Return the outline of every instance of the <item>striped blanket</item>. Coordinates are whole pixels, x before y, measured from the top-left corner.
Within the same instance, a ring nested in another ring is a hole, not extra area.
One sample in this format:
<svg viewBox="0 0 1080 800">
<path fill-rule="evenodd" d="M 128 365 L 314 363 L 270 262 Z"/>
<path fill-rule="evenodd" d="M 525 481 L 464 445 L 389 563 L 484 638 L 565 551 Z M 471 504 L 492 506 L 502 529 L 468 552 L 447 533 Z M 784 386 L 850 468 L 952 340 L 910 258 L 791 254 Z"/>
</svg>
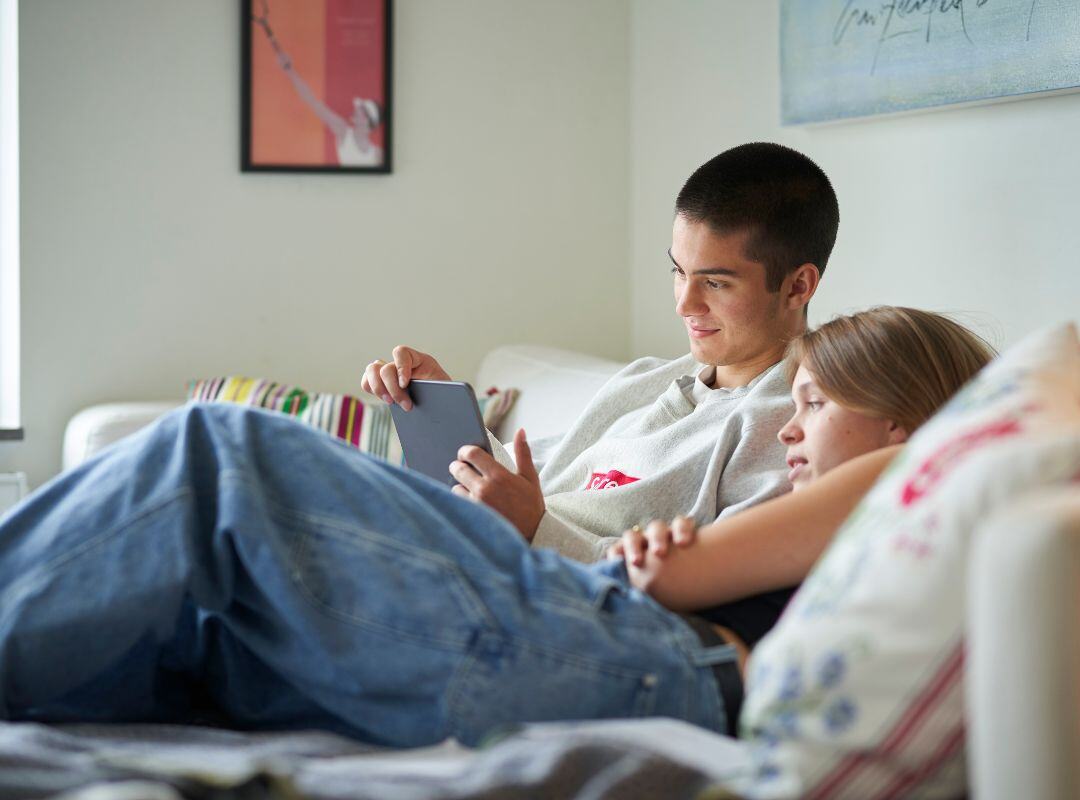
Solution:
<svg viewBox="0 0 1080 800">
<path fill-rule="evenodd" d="M 363 452 L 396 464 L 403 464 L 403 456 L 388 405 L 378 398 L 366 394 L 363 399 L 349 395 L 309 392 L 297 386 L 239 376 L 193 380 L 188 384 L 187 399 L 191 402 L 228 402 L 274 410 L 293 416 L 298 420 L 348 442 Z M 494 430 L 510 410 L 519 393 L 517 389 L 498 390 L 493 388 L 477 400 L 486 428 Z"/>
</svg>

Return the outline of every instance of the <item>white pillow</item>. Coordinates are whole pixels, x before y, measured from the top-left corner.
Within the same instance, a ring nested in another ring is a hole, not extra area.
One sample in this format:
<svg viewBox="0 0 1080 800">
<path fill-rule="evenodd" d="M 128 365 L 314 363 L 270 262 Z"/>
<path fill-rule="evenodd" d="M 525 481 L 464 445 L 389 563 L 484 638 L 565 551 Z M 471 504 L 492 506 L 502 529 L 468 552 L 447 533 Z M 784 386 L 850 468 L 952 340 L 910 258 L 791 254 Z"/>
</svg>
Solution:
<svg viewBox="0 0 1080 800">
<path fill-rule="evenodd" d="M 1033 334 L 997 359 L 916 434 L 850 518 L 789 605 L 776 627 L 758 646 L 751 659 L 740 733 L 751 741 L 756 767 L 753 779 L 734 789 L 750 797 L 855 798 L 961 796 L 967 791 L 964 763 L 965 728 L 963 710 L 965 587 L 971 536 L 978 522 L 1032 488 L 1069 481 L 1080 475 L 1080 342 L 1072 325 Z"/>
</svg>

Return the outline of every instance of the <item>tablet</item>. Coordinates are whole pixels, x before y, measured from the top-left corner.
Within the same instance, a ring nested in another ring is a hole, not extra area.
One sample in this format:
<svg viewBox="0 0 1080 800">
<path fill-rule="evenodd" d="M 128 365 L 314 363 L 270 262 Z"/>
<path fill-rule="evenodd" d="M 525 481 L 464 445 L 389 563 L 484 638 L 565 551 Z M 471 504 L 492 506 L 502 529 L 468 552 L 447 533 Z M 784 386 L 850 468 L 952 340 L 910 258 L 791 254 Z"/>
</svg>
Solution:
<svg viewBox="0 0 1080 800">
<path fill-rule="evenodd" d="M 491 449 L 480 411 L 472 387 L 466 382 L 446 381 L 411 380 L 407 389 L 413 402 L 413 409 L 406 412 L 396 403 L 391 406 L 391 412 L 407 467 L 452 487 L 458 483 L 449 472 L 449 465 L 457 459 L 458 449 L 467 444 L 476 445 L 491 454 Z"/>
</svg>

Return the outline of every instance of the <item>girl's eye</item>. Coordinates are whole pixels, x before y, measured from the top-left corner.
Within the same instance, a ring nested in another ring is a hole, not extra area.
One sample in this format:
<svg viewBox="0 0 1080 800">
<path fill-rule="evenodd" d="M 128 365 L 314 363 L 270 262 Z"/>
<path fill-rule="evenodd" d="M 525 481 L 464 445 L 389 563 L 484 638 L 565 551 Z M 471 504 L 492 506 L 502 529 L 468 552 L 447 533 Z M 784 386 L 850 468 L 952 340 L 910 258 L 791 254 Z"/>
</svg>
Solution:
<svg viewBox="0 0 1080 800">
<path fill-rule="evenodd" d="M 670 269 L 670 273 L 679 278 L 684 277 L 683 271 L 677 266 L 674 266 Z"/>
<path fill-rule="evenodd" d="M 814 410 L 818 410 L 823 405 L 823 401 L 817 400 L 808 400 L 806 404 L 809 409 Z"/>
</svg>

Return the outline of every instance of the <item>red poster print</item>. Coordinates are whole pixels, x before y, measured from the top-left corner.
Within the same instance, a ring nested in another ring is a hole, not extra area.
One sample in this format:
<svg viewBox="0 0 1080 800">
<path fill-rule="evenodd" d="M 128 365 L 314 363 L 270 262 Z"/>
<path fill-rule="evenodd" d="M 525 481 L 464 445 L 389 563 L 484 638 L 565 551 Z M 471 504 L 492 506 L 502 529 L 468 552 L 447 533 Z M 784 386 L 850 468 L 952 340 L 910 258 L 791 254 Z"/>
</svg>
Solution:
<svg viewBox="0 0 1080 800">
<path fill-rule="evenodd" d="M 243 170 L 390 171 L 390 0 L 243 0 L 245 40 L 242 84 L 244 89 Z"/>
</svg>

